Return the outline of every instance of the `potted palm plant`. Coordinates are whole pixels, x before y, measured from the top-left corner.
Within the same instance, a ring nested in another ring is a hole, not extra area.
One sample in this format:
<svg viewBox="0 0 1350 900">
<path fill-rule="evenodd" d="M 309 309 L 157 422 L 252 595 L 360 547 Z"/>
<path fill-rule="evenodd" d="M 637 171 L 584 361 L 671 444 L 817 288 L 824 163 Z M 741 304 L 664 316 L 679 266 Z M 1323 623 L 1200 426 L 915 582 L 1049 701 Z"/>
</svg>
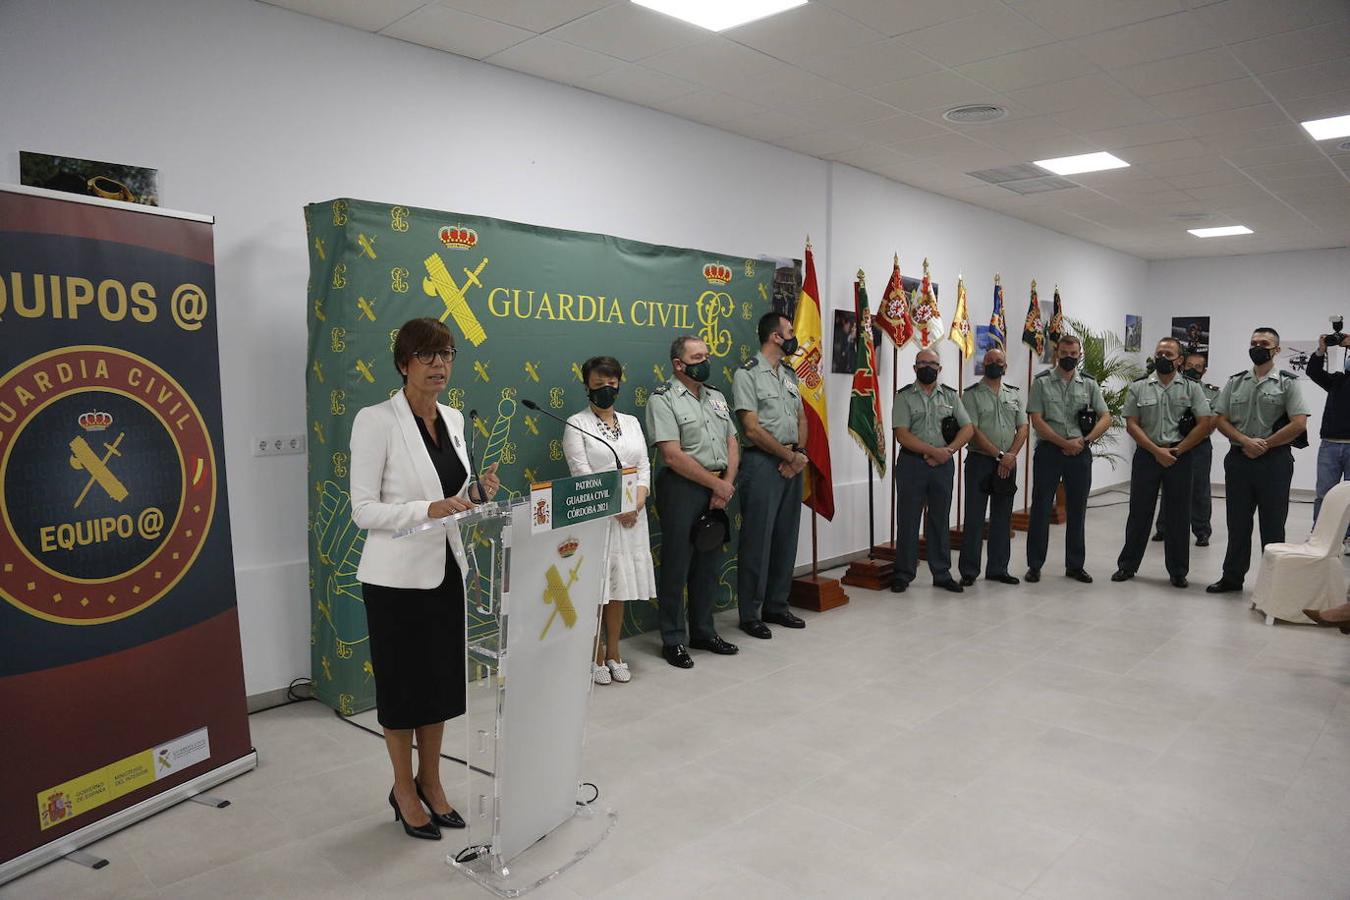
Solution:
<svg viewBox="0 0 1350 900">
<path fill-rule="evenodd" d="M 1093 457 L 1106 460 L 1113 469 L 1127 457 L 1116 449 L 1125 427 L 1123 409 L 1129 383 L 1145 376 L 1144 368 L 1125 355 L 1124 344 L 1120 337 L 1111 331 L 1094 329 L 1080 320 L 1066 319 L 1071 329 L 1082 341 L 1083 359 L 1080 365 L 1081 371 L 1096 380 L 1101 387 L 1104 399 L 1112 418 L 1111 426 L 1104 435 L 1092 444 Z"/>
</svg>

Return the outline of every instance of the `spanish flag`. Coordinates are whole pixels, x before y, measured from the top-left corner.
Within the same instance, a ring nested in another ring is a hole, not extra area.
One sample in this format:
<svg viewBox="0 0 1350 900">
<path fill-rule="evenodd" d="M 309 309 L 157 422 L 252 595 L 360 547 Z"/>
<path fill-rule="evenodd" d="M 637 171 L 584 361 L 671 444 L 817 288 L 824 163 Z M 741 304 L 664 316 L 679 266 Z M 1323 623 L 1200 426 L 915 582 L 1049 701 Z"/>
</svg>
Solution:
<svg viewBox="0 0 1350 900">
<path fill-rule="evenodd" d="M 818 288 L 811 246 L 808 239 L 805 250 L 805 274 L 793 321 L 795 335 L 799 344 L 798 352 L 787 360 L 797 373 L 808 426 L 805 450 L 809 465 L 805 473 L 803 503 L 828 520 L 832 519 L 834 512 L 831 463 L 827 429 L 828 421 L 825 385 L 821 365 L 823 357 L 823 332 Z"/>
<path fill-rule="evenodd" d="M 962 276 L 958 276 L 957 293 L 957 304 L 948 338 L 959 346 L 963 359 L 969 359 L 975 351 L 975 344 L 973 330 L 969 320 L 967 290 Z"/>
</svg>

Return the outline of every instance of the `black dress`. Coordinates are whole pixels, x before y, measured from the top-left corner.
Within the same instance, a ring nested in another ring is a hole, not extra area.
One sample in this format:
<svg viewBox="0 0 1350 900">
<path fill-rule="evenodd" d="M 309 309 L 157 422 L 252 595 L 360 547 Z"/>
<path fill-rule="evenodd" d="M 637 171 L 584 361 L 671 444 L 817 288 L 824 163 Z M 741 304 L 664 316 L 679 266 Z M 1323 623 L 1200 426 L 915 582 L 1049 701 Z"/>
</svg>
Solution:
<svg viewBox="0 0 1350 900">
<path fill-rule="evenodd" d="M 465 609 L 462 580 L 454 557 L 447 546 L 445 577 L 439 587 L 423 590 L 363 584 L 379 724 L 389 729 L 410 729 L 451 719 L 466 712 L 465 658 Z M 458 494 L 468 476 L 439 415 L 436 426 L 438 443 L 433 443 L 423 420 L 415 416 L 426 449 L 435 467 L 445 498 Z"/>
</svg>

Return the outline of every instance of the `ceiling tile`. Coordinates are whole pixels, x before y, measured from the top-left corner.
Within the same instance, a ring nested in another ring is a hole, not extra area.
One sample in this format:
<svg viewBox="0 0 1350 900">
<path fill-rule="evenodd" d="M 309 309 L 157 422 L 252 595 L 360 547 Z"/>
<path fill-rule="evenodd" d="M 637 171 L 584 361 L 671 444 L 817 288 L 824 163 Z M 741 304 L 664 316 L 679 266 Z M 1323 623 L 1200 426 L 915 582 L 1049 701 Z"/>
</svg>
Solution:
<svg viewBox="0 0 1350 900">
<path fill-rule="evenodd" d="M 950 130 L 906 113 L 888 118 L 865 123 L 856 127 L 856 132 L 867 140 L 882 143 L 890 143 L 946 133 Z"/>
<path fill-rule="evenodd" d="M 1277 181 L 1263 182 L 1264 186 L 1277 195 L 1283 197 L 1321 197 L 1324 191 L 1338 191 L 1350 187 L 1350 182 L 1343 173 L 1338 172 L 1334 175 L 1328 174 L 1302 178 L 1281 179 Z"/>
<path fill-rule="evenodd" d="M 1225 43 L 1233 44 L 1294 30 L 1350 18 L 1350 5 L 1343 0 L 1228 0 L 1204 7 L 1195 14 Z"/>
<path fill-rule="evenodd" d="M 894 0 L 815 0 L 830 7 L 881 33 L 892 36 L 925 28 L 953 20 L 995 11 L 1003 5 L 997 0 L 907 0 L 901 4 Z"/>
<path fill-rule="evenodd" d="M 1350 20 L 1261 38 L 1232 46 L 1233 53 L 1256 75 L 1345 57 L 1350 47 Z"/>
<path fill-rule="evenodd" d="M 911 78 L 890 84 L 877 86 L 866 91 L 868 95 L 903 110 L 914 112 L 931 109 L 946 108 L 966 103 L 989 102 L 999 99 L 985 87 L 952 71 L 941 71 Z"/>
<path fill-rule="evenodd" d="M 1007 8 L 1000 8 L 981 14 L 908 33 L 904 38 L 907 43 L 946 65 L 954 66 L 1005 54 L 1052 42 L 1053 36 Z"/>
<path fill-rule="evenodd" d="M 808 4 L 720 33 L 726 38 L 769 54 L 781 60 L 798 63 L 822 54 L 834 53 L 878 41 L 887 36 L 820 4 Z"/>
<path fill-rule="evenodd" d="M 895 163 L 900 159 L 899 155 L 893 150 L 886 146 L 878 144 L 871 144 L 863 147 L 834 154 L 832 158 L 836 161 L 870 171 L 875 171 Z"/>
<path fill-rule="evenodd" d="M 894 143 L 890 145 L 903 159 L 916 160 L 929 160 L 943 157 L 950 152 L 973 152 L 977 150 L 988 151 L 964 136 L 953 133 Z"/>
<path fill-rule="evenodd" d="M 623 62 L 615 58 L 541 36 L 537 36 L 485 59 L 493 64 L 567 84 L 576 84 L 601 73 L 620 66 Z"/>
<path fill-rule="evenodd" d="M 1287 101 L 1282 104 L 1290 117 L 1299 122 L 1316 119 L 1350 114 L 1350 87 L 1317 96 Z"/>
<path fill-rule="evenodd" d="M 806 103 L 794 104 L 791 110 L 806 125 L 812 130 L 830 128 L 844 130 L 853 126 L 894 116 L 896 111 L 891 107 L 873 99 L 859 94 L 849 94 Z"/>
<path fill-rule="evenodd" d="M 578 87 L 642 105 L 658 107 L 665 101 L 690 94 L 697 90 L 698 86 L 684 80 L 634 64 L 625 64 L 578 83 Z"/>
<path fill-rule="evenodd" d="M 1322 176 L 1333 176 L 1339 178 L 1341 174 L 1330 160 L 1323 159 L 1269 164 L 1245 167 L 1243 171 L 1251 177 L 1264 184 L 1295 178 L 1308 178 Z"/>
<path fill-rule="evenodd" d="M 378 32 L 423 6 L 428 0 L 379 0 L 375 2 L 368 0 L 263 0 L 273 5 L 367 31 Z"/>
<path fill-rule="evenodd" d="M 1186 139 L 1190 137 L 1190 133 L 1177 123 L 1155 122 L 1085 132 L 1084 137 L 1105 150 L 1114 150 L 1148 144 L 1155 144 Z"/>
<path fill-rule="evenodd" d="M 1196 136 L 1203 136 L 1234 132 L 1239 132 L 1290 124 L 1289 120 L 1279 108 L 1271 103 L 1189 117 L 1183 124 Z"/>
<path fill-rule="evenodd" d="M 1248 179 L 1239 171 L 1229 166 L 1222 166 L 1210 170 L 1193 174 L 1169 176 L 1164 179 L 1172 187 L 1182 190 L 1193 190 L 1199 188 L 1208 188 L 1223 185 L 1246 183 Z"/>
<path fill-rule="evenodd" d="M 801 67 L 846 86 L 860 90 L 939 70 L 941 66 L 895 37 L 837 53 L 810 57 L 799 62 Z"/>
<path fill-rule="evenodd" d="M 380 33 L 386 36 L 480 60 L 534 37 L 534 33 L 470 14 L 435 5 L 429 5 L 398 21 Z"/>
<path fill-rule="evenodd" d="M 660 109 L 682 118 L 719 127 L 723 127 L 755 111 L 743 99 L 712 90 L 704 90 L 676 97 L 661 102 Z"/>
<path fill-rule="evenodd" d="M 796 67 L 783 63 L 777 63 L 782 69 L 774 74 L 746 78 L 726 87 L 727 91 L 756 103 L 774 107 L 784 111 L 790 111 L 802 103 L 849 96 L 849 89 Z"/>
<path fill-rule="evenodd" d="M 1223 153 L 1224 158 L 1230 162 L 1241 167 L 1246 167 L 1280 163 L 1301 162 L 1325 158 L 1315 143 L 1308 140 L 1293 144 L 1285 144 L 1263 147 L 1230 150 Z"/>
<path fill-rule="evenodd" d="M 1152 161 L 1141 161 L 1137 165 L 1150 175 L 1170 180 L 1173 176 L 1182 176 L 1210 172 L 1225 165 L 1224 160 L 1216 155 L 1206 156 L 1186 157 Z"/>
<path fill-rule="evenodd" d="M 958 71 L 994 90 L 1004 92 L 1069 79 L 1097 71 L 1096 65 L 1085 57 L 1061 43 L 1054 43 L 959 66 Z"/>
<path fill-rule="evenodd" d="M 708 31 L 636 5 L 626 2 L 602 9 L 552 30 L 549 37 L 629 61 L 638 61 L 657 54 L 704 40 L 708 35 Z"/>
<path fill-rule="evenodd" d="M 539 33 L 545 32 L 611 4 L 614 0 L 550 0 L 546 4 L 535 0 L 438 0 L 442 5 Z"/>
<path fill-rule="evenodd" d="M 866 144 L 852 129 L 831 127 L 819 130 L 787 137 L 778 142 L 781 146 L 794 151 L 822 158 L 829 158 L 846 151 L 859 149 Z"/>
<path fill-rule="evenodd" d="M 1307 142 L 1309 138 L 1304 130 L 1287 119 L 1276 125 L 1236 130 L 1222 130 L 1206 135 L 1198 135 L 1202 143 L 1219 153 Z"/>
<path fill-rule="evenodd" d="M 1134 165 L 1167 160 L 1205 156 L 1214 157 L 1214 153 L 1194 138 L 1181 140 L 1134 146 L 1120 150 L 1117 155 Z"/>
<path fill-rule="evenodd" d="M 1071 110 L 1054 114 L 1055 120 L 1065 127 L 1081 133 L 1103 130 L 1110 128 L 1161 121 L 1162 116 L 1144 101 L 1132 98 L 1090 104 Z"/>
<path fill-rule="evenodd" d="M 774 110 L 763 110 L 746 115 L 725 126 L 729 130 L 745 136 L 771 142 L 801 130 L 800 121 L 794 116 Z"/>
<path fill-rule="evenodd" d="M 1286 69 L 1260 76 L 1261 83 L 1277 101 L 1292 101 L 1350 88 L 1350 50 L 1347 57 L 1326 62 Z"/>
<path fill-rule="evenodd" d="M 762 53 L 713 35 L 701 42 L 659 54 L 643 61 L 644 66 L 695 82 L 702 83 L 717 90 L 724 90 L 748 79 L 777 75 L 787 68 L 785 64 Z"/>
<path fill-rule="evenodd" d="M 1153 107 L 1171 118 L 1178 119 L 1221 110 L 1253 106 L 1267 102 L 1269 97 L 1256 81 L 1248 76 L 1235 80 L 1151 96 L 1147 102 Z"/>
<path fill-rule="evenodd" d="M 1186 190 L 1198 201 L 1212 206 L 1240 204 L 1250 202 L 1259 202 L 1270 197 L 1270 192 L 1251 182 L 1245 181 L 1213 186 L 1190 188 Z"/>
<path fill-rule="evenodd" d="M 1070 38 L 1097 32 L 1183 11 L 1184 7 L 1181 0 L 1008 0 L 1009 4 L 1058 38 Z"/>
<path fill-rule="evenodd" d="M 1139 96 L 1147 96 L 1201 86 L 1245 76 L 1247 72 L 1226 48 L 1217 48 L 1156 61 L 1111 70 L 1111 75 Z"/>
<path fill-rule="evenodd" d="M 1100 72 L 1008 92 L 1010 98 L 1035 114 L 1046 114 L 1060 112 L 1098 104 L 1105 98 L 1114 101 L 1132 98 L 1128 91 L 1113 82 L 1109 76 Z"/>
<path fill-rule="evenodd" d="M 1201 51 L 1217 46 L 1218 42 L 1212 32 L 1199 23 L 1194 13 L 1180 13 L 1105 31 L 1069 41 L 1070 46 L 1105 68 L 1114 69 Z"/>
</svg>

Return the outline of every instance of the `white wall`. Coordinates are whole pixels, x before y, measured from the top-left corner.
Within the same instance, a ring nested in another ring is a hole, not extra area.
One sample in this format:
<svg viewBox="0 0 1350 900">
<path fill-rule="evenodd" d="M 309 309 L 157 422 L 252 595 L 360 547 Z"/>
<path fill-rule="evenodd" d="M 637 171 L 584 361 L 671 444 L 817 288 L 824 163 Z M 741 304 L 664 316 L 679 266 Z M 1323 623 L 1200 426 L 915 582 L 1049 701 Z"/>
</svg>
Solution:
<svg viewBox="0 0 1350 900">
<path fill-rule="evenodd" d="M 1328 315 L 1344 313 L 1350 323 L 1350 249 L 1336 249 L 1160 261 L 1150 264 L 1143 342 L 1147 350 L 1158 337 L 1167 335 L 1172 315 L 1209 315 L 1211 319 L 1211 358 L 1207 380 L 1221 387 L 1231 374 L 1251 366 L 1247 353 L 1251 331 L 1260 325 L 1277 328 L 1283 341 L 1312 341 L 1331 330 Z M 1301 386 L 1314 413 L 1309 422 L 1309 448 L 1295 451 L 1294 489 L 1315 490 L 1318 437 L 1326 392 L 1305 378 Z M 1212 482 L 1223 484 L 1223 458 L 1228 442 L 1216 434 Z M 1334 353 L 1330 361 L 1333 368 L 1340 362 Z"/>
<path fill-rule="evenodd" d="M 975 320 L 987 321 L 992 274 L 1003 272 L 1013 331 L 1021 324 L 1029 278 L 1039 278 L 1047 305 L 1055 281 L 1061 282 L 1070 314 L 1119 329 L 1127 298 L 1144 282 L 1146 265 L 1139 260 L 872 176 L 630 105 L 464 59 L 311 19 L 249 0 L 129 0 L 100 4 L 64 0 L 9 0 L 0 6 L 0 180 L 16 181 L 20 148 L 159 167 L 163 205 L 216 215 L 217 279 L 228 481 L 248 693 L 282 687 L 309 669 L 304 458 L 254 459 L 248 449 L 251 435 L 304 430 L 305 287 L 307 274 L 301 206 L 339 195 L 454 210 L 746 256 L 800 256 L 805 234 L 815 236 L 824 304 L 851 304 L 851 272 L 865 265 L 878 298 L 893 250 L 900 250 L 907 274 L 917 274 L 923 253 L 931 257 L 949 310 L 958 267 L 967 275 Z M 830 379 L 839 520 L 822 528 L 822 558 L 860 549 L 866 542 L 864 467 L 844 427 L 849 378 Z"/>
</svg>

